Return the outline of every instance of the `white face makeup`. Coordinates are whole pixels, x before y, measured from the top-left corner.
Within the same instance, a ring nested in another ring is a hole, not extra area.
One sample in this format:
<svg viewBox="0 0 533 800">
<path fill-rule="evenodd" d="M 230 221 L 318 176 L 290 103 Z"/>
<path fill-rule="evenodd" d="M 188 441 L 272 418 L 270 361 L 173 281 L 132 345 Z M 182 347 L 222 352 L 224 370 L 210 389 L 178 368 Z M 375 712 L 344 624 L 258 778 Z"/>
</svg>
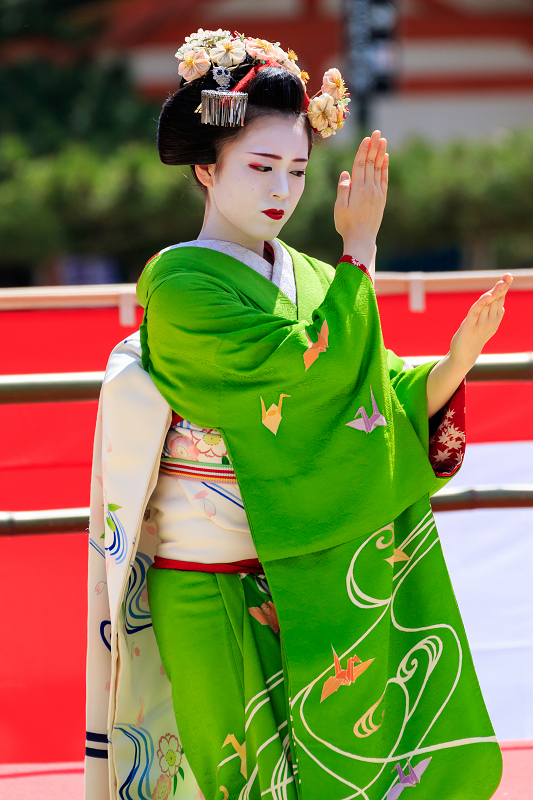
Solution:
<svg viewBox="0 0 533 800">
<path fill-rule="evenodd" d="M 294 210 L 303 192 L 308 155 L 308 137 L 300 120 L 273 115 L 272 117 L 262 117 L 252 124 L 236 142 L 228 144 L 224 150 L 222 162 L 215 174 L 213 165 L 197 169 L 200 179 L 208 184 L 209 200 L 200 239 L 216 238 L 237 243 L 262 255 L 265 241 L 276 237 Z"/>
</svg>

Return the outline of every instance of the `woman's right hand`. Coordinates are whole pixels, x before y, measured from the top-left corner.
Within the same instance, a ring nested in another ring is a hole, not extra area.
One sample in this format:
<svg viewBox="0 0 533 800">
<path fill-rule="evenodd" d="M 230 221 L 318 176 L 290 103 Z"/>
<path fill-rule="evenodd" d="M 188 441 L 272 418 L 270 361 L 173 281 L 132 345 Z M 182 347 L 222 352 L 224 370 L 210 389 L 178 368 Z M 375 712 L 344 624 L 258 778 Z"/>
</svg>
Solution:
<svg viewBox="0 0 533 800">
<path fill-rule="evenodd" d="M 389 158 L 386 152 L 386 139 L 381 137 L 380 131 L 374 131 L 371 137 L 363 139 L 355 157 L 351 176 L 346 170 L 341 173 L 339 181 L 337 198 L 334 209 L 335 228 L 344 240 L 344 253 L 354 257 L 369 267 L 375 252 L 375 241 L 382 219 L 386 200 L 388 179 L 388 168 Z"/>
</svg>

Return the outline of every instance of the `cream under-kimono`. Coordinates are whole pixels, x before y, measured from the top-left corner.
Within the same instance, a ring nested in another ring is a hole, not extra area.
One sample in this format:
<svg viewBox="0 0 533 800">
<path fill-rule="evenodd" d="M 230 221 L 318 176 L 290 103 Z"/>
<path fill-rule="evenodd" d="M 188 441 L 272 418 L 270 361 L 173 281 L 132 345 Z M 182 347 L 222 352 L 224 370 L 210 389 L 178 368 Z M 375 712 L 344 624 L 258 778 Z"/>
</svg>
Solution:
<svg viewBox="0 0 533 800">
<path fill-rule="evenodd" d="M 155 554 L 161 558 L 202 563 L 224 563 L 257 558 L 238 485 L 228 458 L 223 438 L 216 430 L 202 428 L 175 415 L 164 444 L 162 464 L 156 487 L 150 499 L 153 520 L 157 526 L 160 541 Z M 257 254 L 239 245 L 219 240 L 198 240 L 177 245 L 173 247 L 193 246 L 205 247 L 227 254 L 243 262 L 276 285 L 296 304 L 296 289 L 292 260 L 287 250 L 276 240 L 269 241 L 274 257 L 273 266 Z"/>
<path fill-rule="evenodd" d="M 237 485 L 209 480 L 209 491 L 231 492 L 238 504 L 220 495 L 216 515 L 206 513 L 204 499 L 193 500 L 200 483 L 167 475 L 161 469 L 161 457 L 170 452 L 169 443 L 180 434 L 201 441 L 209 433 L 189 422 L 173 423 L 173 412 L 142 367 L 139 331 L 115 346 L 108 363 L 100 397 L 94 443 L 89 540 L 87 698 L 85 800 L 115 800 L 132 767 L 132 752 L 156 746 L 156 752 L 144 754 L 153 759 L 177 733 L 170 684 L 164 671 L 152 627 L 146 589 L 146 573 L 156 554 L 169 558 L 209 563 L 232 561 L 257 557 Z M 273 282 L 295 303 L 296 291 L 292 260 L 286 249 L 276 241 L 270 242 L 274 253 L 274 265 L 244 247 L 217 240 L 198 240 L 177 246 L 207 247 L 234 256 Z M 200 796 L 190 769 L 186 769 L 182 789 L 191 800 Z M 212 448 L 201 457 L 221 465 L 224 455 Z M 109 551 L 115 557 L 106 559 L 105 548 L 111 531 L 113 537 Z M 139 798 L 151 798 L 145 791 L 141 782 L 137 786 Z"/>
</svg>

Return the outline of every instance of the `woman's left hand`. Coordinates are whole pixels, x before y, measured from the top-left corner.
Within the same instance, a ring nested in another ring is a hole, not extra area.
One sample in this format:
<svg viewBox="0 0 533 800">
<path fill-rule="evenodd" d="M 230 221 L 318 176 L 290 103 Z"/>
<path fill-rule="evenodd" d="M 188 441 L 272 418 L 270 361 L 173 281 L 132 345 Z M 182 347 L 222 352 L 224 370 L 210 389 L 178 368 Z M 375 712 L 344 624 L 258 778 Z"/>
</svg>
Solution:
<svg viewBox="0 0 533 800">
<path fill-rule="evenodd" d="M 482 295 L 471 308 L 452 340 L 449 353 L 434 366 L 428 377 L 426 391 L 427 389 L 428 416 L 431 417 L 445 406 L 474 364 L 486 343 L 496 333 L 504 314 L 504 298 L 513 280 L 510 274 L 506 273 L 489 292 Z"/>
<path fill-rule="evenodd" d="M 492 289 L 481 296 L 473 305 L 451 341 L 450 350 L 450 359 L 458 365 L 465 369 L 465 373 L 471 369 L 487 341 L 496 333 L 504 314 L 504 302 L 506 294 L 511 285 L 513 279 L 510 273 L 506 273 L 495 285 Z"/>
</svg>

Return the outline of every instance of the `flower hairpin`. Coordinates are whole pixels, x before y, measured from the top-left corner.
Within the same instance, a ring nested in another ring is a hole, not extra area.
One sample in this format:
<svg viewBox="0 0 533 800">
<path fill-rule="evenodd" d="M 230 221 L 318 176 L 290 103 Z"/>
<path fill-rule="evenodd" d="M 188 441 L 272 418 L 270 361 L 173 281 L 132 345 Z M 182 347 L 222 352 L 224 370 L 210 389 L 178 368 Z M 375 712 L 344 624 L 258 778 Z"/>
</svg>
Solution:
<svg viewBox="0 0 533 800">
<path fill-rule="evenodd" d="M 247 102 L 247 94 L 244 90 L 249 81 L 258 70 L 268 65 L 280 65 L 300 78 L 305 88 L 310 76 L 298 67 L 296 54 L 290 48 L 286 53 L 280 46 L 279 42 L 273 43 L 263 39 L 247 37 L 242 34 L 221 29 L 215 31 L 200 29 L 186 38 L 185 42 L 175 54 L 179 61 L 178 74 L 187 82 L 201 78 L 211 69 L 218 89 L 202 90 L 202 104 L 197 110 L 202 112 L 202 122 L 217 125 L 243 125 Z M 330 68 L 324 75 L 320 95 L 316 95 L 310 100 L 305 93 L 309 121 L 314 130 L 323 137 L 333 135 L 343 126 L 348 112 L 347 105 L 350 101 L 345 85 L 339 70 Z M 252 61 L 250 73 L 230 91 L 231 71 L 243 63 L 248 56 Z"/>
<path fill-rule="evenodd" d="M 339 69 L 331 68 L 324 73 L 320 95 L 313 97 L 310 101 L 307 113 L 312 128 L 324 138 L 334 135 L 343 126 L 348 113 L 347 104 L 351 101 Z"/>
</svg>

